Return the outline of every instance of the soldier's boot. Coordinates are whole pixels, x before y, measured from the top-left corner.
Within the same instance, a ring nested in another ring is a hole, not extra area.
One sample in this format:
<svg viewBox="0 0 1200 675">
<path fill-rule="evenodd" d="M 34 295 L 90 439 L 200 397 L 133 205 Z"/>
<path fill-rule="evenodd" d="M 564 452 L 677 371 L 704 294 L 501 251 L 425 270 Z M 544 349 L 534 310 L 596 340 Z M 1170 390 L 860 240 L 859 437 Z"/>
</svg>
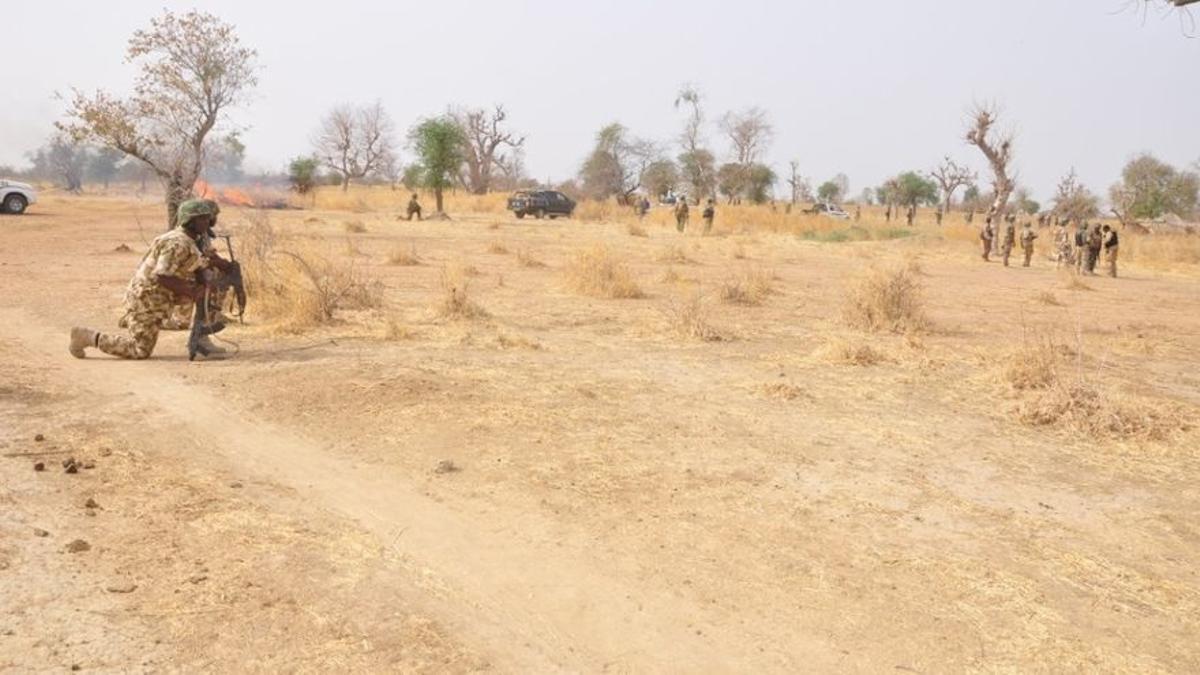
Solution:
<svg viewBox="0 0 1200 675">
<path fill-rule="evenodd" d="M 89 347 L 96 347 L 99 334 L 95 331 L 90 329 L 79 327 L 74 327 L 70 333 L 69 353 L 76 358 L 85 358 L 85 350 Z"/>
<path fill-rule="evenodd" d="M 204 335 L 198 339 L 200 348 L 199 352 L 210 358 L 220 358 L 227 354 L 228 350 L 215 344 L 209 335 Z"/>
</svg>

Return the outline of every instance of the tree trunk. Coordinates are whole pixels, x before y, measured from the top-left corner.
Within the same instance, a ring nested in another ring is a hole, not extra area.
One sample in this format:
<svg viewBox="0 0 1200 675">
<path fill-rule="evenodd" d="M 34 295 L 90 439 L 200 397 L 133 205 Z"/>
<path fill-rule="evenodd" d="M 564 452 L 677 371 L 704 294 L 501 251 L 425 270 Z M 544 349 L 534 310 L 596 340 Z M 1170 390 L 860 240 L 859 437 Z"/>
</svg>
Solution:
<svg viewBox="0 0 1200 675">
<path fill-rule="evenodd" d="M 350 178 L 348 173 L 343 173 L 342 179 L 341 188 L 344 193 L 348 191 L 348 187 L 350 182 Z"/>
<path fill-rule="evenodd" d="M 168 231 L 175 227 L 176 223 L 176 215 L 181 204 L 187 197 L 187 193 L 190 189 L 184 187 L 181 180 L 174 178 L 167 182 L 166 189 L 167 229 Z"/>
<path fill-rule="evenodd" d="M 436 187 L 434 190 L 435 195 L 436 213 L 444 213 L 443 202 L 443 191 L 441 187 Z"/>
</svg>

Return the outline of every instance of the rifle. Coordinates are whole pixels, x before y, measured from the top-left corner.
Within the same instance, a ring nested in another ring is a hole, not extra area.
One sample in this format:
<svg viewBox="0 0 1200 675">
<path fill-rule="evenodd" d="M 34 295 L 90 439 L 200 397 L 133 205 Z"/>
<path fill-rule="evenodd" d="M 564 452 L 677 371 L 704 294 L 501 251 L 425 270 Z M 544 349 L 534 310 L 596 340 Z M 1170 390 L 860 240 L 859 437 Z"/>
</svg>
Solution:
<svg viewBox="0 0 1200 675">
<path fill-rule="evenodd" d="M 219 236 L 225 240 L 229 255 L 228 266 L 219 272 L 212 284 L 206 283 L 206 290 L 203 298 L 195 303 L 194 313 L 188 340 L 188 353 L 189 361 L 194 360 L 197 354 L 208 357 L 209 352 L 201 343 L 202 338 L 219 332 L 225 328 L 224 322 L 209 320 L 211 298 L 223 298 L 228 290 L 232 289 L 235 295 L 238 320 L 242 324 L 247 300 L 240 264 L 235 260 L 230 234 L 223 234 Z M 203 275 L 205 270 L 197 271 L 198 281 L 205 282 Z"/>
</svg>

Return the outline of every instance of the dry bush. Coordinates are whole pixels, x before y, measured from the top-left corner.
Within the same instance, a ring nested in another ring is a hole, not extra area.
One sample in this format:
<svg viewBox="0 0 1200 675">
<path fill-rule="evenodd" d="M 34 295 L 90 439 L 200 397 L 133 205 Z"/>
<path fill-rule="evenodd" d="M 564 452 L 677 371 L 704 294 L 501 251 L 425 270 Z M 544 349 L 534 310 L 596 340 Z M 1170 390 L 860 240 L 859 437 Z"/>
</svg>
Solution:
<svg viewBox="0 0 1200 675">
<path fill-rule="evenodd" d="M 363 233 L 367 232 L 366 226 L 360 221 L 354 220 L 356 221 L 346 221 L 343 226 L 345 231 L 348 233 Z"/>
<path fill-rule="evenodd" d="M 1063 356 L 1075 354 L 1074 350 L 1055 341 L 1052 336 L 1039 335 L 1026 338 L 1024 344 L 1010 355 L 1002 370 L 1002 378 L 1013 390 L 1030 390 L 1045 389 L 1058 385 L 1060 367 Z"/>
<path fill-rule="evenodd" d="M 479 305 L 471 299 L 469 294 L 470 276 L 462 265 L 443 267 L 440 277 L 441 295 L 434 307 L 435 313 L 442 318 L 455 319 L 466 319 L 485 318 L 490 315 Z"/>
<path fill-rule="evenodd" d="M 547 266 L 543 262 L 534 257 L 528 248 L 523 248 L 518 251 L 516 256 L 519 265 L 528 268 L 541 268 Z"/>
<path fill-rule="evenodd" d="M 915 255 L 911 255 L 906 258 L 905 267 L 908 272 L 915 276 L 929 276 L 924 269 L 920 258 Z"/>
<path fill-rule="evenodd" d="M 497 342 L 498 346 L 504 349 L 508 349 L 517 348 L 538 351 L 542 350 L 542 345 L 536 341 L 522 336 L 513 336 L 502 333 L 497 335 Z"/>
<path fill-rule="evenodd" d="M 829 362 L 842 365 L 865 366 L 875 365 L 889 360 L 886 354 L 867 344 L 855 342 L 838 337 L 831 337 L 818 352 Z"/>
<path fill-rule="evenodd" d="M 493 241 L 488 244 L 487 251 L 488 253 L 497 254 L 507 254 L 510 252 L 503 243 L 499 241 Z"/>
<path fill-rule="evenodd" d="M 890 331 L 900 333 L 920 332 L 929 326 L 923 307 L 923 289 L 915 275 L 905 267 L 889 270 L 874 270 L 848 290 L 842 309 L 842 319 L 848 326 L 870 331 Z"/>
<path fill-rule="evenodd" d="M 634 279 L 628 267 L 617 259 L 609 249 L 599 245 L 577 253 L 566 268 L 568 282 L 574 290 L 585 295 L 596 297 L 619 299 L 632 299 L 644 297 L 644 293 Z"/>
<path fill-rule="evenodd" d="M 244 265 L 251 292 L 263 314 L 286 327 L 294 329 L 333 321 L 340 310 L 375 309 L 382 305 L 383 286 L 365 270 L 327 250 L 296 244 Z"/>
<path fill-rule="evenodd" d="M 418 255 L 415 243 L 410 242 L 408 248 L 398 247 L 392 250 L 388 256 L 388 263 L 392 265 L 403 266 L 416 266 L 422 264 Z"/>
<path fill-rule="evenodd" d="M 634 223 L 627 224 L 627 233 L 632 236 L 641 237 L 647 237 L 649 236 L 646 230 L 641 225 Z"/>
<path fill-rule="evenodd" d="M 1061 306 L 1062 304 L 1052 292 L 1047 290 L 1048 291 L 1041 291 L 1035 295 L 1035 299 L 1042 304 L 1053 306 Z"/>
<path fill-rule="evenodd" d="M 770 384 L 762 385 L 761 391 L 766 397 L 790 401 L 799 398 L 809 396 L 806 391 L 799 387 L 788 383 L 774 383 Z"/>
<path fill-rule="evenodd" d="M 682 247 L 675 244 L 671 244 L 666 247 L 656 256 L 656 260 L 661 263 L 676 264 L 687 264 L 693 261 L 686 255 Z"/>
<path fill-rule="evenodd" d="M 1094 289 L 1083 281 L 1078 275 L 1070 274 L 1064 282 L 1064 289 L 1075 291 L 1092 291 Z"/>
<path fill-rule="evenodd" d="M 318 224 L 323 223 L 323 220 L 318 217 L 312 216 L 307 217 L 302 221 L 306 224 Z"/>
<path fill-rule="evenodd" d="M 774 276 L 772 272 L 758 268 L 750 268 L 745 270 L 738 276 L 726 279 L 722 284 L 720 290 L 720 296 L 722 301 L 727 303 L 754 306 L 760 305 L 773 292 Z"/>
<path fill-rule="evenodd" d="M 383 325 L 383 330 L 382 339 L 386 341 L 402 341 L 412 339 L 416 337 L 416 332 L 410 327 L 404 324 L 394 317 L 387 317 Z"/>
<path fill-rule="evenodd" d="M 722 341 L 728 338 L 712 325 L 709 319 L 709 312 L 702 295 L 697 291 L 686 298 L 677 299 L 670 306 L 669 317 L 673 328 L 681 337 L 708 342 Z"/>
</svg>

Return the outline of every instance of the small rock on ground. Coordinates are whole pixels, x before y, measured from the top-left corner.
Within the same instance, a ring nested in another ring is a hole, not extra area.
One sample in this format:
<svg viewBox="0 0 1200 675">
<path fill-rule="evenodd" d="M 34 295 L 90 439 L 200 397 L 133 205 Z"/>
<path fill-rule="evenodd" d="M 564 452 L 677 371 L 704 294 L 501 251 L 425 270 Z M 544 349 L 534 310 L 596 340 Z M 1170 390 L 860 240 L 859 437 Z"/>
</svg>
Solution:
<svg viewBox="0 0 1200 675">
<path fill-rule="evenodd" d="M 91 547 L 89 543 L 81 539 L 76 539 L 69 543 L 66 547 L 67 552 L 75 553 L 88 551 Z"/>
</svg>

